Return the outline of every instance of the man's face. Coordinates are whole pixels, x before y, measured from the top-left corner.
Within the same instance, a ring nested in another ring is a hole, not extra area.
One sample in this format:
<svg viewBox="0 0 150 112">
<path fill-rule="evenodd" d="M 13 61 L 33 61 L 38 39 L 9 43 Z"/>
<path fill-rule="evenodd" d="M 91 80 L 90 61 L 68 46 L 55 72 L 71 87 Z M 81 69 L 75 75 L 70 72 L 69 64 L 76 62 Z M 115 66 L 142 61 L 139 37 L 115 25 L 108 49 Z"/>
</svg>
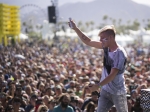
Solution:
<svg viewBox="0 0 150 112">
<path fill-rule="evenodd" d="M 70 88 L 74 88 L 75 84 L 74 83 L 70 83 Z"/>
<path fill-rule="evenodd" d="M 98 101 L 98 96 L 96 95 L 92 95 L 92 100 L 96 102 Z"/>
<path fill-rule="evenodd" d="M 137 92 L 133 92 L 135 93 L 132 93 L 131 97 L 134 99 L 136 99 L 137 95 Z"/>
<path fill-rule="evenodd" d="M 76 87 L 76 91 L 80 91 L 80 85 L 77 85 Z"/>
<path fill-rule="evenodd" d="M 56 106 L 56 102 L 54 101 L 52 101 L 48 103 L 50 105 L 48 105 L 51 110 Z"/>
<path fill-rule="evenodd" d="M 81 107 L 82 109 L 83 101 L 78 101 L 77 105 L 80 109 Z"/>
<path fill-rule="evenodd" d="M 21 95 L 22 91 L 22 89 L 21 88 L 17 88 L 16 91 L 16 95 Z"/>
<path fill-rule="evenodd" d="M 110 36 L 107 36 L 109 35 L 104 32 L 103 32 L 98 36 L 100 36 L 100 40 L 102 43 L 102 45 L 104 48 L 108 47 L 110 40 Z"/>
<path fill-rule="evenodd" d="M 55 90 L 56 95 L 58 95 L 62 94 L 62 88 L 60 87 L 56 87 Z"/>
<path fill-rule="evenodd" d="M 13 107 L 20 107 L 21 103 L 22 102 L 16 101 L 13 102 Z"/>
<path fill-rule="evenodd" d="M 61 106 L 64 108 L 68 108 L 67 107 L 69 104 L 69 98 L 66 96 L 65 95 L 61 102 Z"/>
<path fill-rule="evenodd" d="M 36 98 L 32 97 L 34 98 L 31 98 L 30 103 L 31 101 L 31 104 L 35 106 L 36 102 Z"/>
</svg>

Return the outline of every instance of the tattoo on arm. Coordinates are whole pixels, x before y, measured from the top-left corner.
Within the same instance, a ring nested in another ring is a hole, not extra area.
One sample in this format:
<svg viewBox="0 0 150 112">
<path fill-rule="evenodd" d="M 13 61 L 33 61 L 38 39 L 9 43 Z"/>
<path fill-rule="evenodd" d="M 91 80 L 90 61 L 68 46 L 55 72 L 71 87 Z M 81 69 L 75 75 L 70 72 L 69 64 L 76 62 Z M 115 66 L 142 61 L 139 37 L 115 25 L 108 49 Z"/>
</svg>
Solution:
<svg viewBox="0 0 150 112">
<path fill-rule="evenodd" d="M 87 39 L 83 33 L 81 38 L 84 40 L 88 40 Z"/>
</svg>

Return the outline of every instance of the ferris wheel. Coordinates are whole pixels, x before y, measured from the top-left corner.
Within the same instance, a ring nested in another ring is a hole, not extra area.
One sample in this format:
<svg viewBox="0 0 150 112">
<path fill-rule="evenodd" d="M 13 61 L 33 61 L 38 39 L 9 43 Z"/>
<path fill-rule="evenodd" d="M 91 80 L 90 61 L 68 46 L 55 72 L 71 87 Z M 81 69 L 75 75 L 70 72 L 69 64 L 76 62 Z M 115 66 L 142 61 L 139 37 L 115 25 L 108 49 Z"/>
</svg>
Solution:
<svg viewBox="0 0 150 112">
<path fill-rule="evenodd" d="M 45 10 L 38 6 L 34 4 L 26 4 L 20 7 L 20 15 L 21 23 L 30 21 L 31 22 L 34 24 L 39 24 L 43 22 L 45 20 L 47 20 L 47 13 L 45 8 Z"/>
</svg>

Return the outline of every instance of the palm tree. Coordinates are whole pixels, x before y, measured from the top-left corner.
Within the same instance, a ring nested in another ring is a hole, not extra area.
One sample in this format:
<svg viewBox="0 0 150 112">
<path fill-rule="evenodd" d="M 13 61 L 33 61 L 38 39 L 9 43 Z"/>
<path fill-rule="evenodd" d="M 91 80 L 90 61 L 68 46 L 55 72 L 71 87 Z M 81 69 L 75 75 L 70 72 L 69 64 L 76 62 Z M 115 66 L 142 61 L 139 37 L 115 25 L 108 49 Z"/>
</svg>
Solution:
<svg viewBox="0 0 150 112">
<path fill-rule="evenodd" d="M 134 22 L 133 20 L 133 26 L 134 30 L 138 30 L 140 25 L 140 24 L 137 20 L 137 18 Z"/>
<path fill-rule="evenodd" d="M 131 21 L 129 19 L 127 22 L 127 25 L 130 25 Z"/>
<path fill-rule="evenodd" d="M 23 22 L 22 25 L 25 26 L 26 26 L 26 22 Z"/>
<path fill-rule="evenodd" d="M 94 23 L 95 22 L 91 21 L 90 20 L 91 30 L 93 30 Z"/>
<path fill-rule="evenodd" d="M 86 27 L 87 31 L 88 31 L 90 24 L 90 22 L 87 22 L 85 23 Z"/>
<path fill-rule="evenodd" d="M 82 21 L 79 21 L 77 25 L 79 28 L 83 25 Z"/>
<path fill-rule="evenodd" d="M 106 25 L 107 23 L 107 21 L 108 17 L 109 16 L 105 15 L 104 14 L 103 19 L 105 22 Z"/>
<path fill-rule="evenodd" d="M 116 19 L 113 19 L 112 21 L 113 25 L 116 25 Z"/>
<path fill-rule="evenodd" d="M 150 19 L 147 20 L 148 22 L 146 26 L 146 29 L 149 30 L 150 30 Z"/>
<path fill-rule="evenodd" d="M 122 19 L 119 19 L 118 24 L 120 27 L 122 20 Z"/>
</svg>

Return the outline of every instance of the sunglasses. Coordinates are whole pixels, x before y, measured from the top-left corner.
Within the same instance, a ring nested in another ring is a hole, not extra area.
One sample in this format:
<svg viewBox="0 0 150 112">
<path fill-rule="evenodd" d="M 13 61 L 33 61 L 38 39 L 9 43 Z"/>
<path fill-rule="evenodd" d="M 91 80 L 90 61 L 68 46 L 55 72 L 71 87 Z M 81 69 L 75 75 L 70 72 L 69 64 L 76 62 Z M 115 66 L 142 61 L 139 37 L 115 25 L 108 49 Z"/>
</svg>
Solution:
<svg viewBox="0 0 150 112">
<path fill-rule="evenodd" d="M 105 38 L 103 39 L 100 40 L 104 42 L 108 41 L 109 40 Z"/>
</svg>

